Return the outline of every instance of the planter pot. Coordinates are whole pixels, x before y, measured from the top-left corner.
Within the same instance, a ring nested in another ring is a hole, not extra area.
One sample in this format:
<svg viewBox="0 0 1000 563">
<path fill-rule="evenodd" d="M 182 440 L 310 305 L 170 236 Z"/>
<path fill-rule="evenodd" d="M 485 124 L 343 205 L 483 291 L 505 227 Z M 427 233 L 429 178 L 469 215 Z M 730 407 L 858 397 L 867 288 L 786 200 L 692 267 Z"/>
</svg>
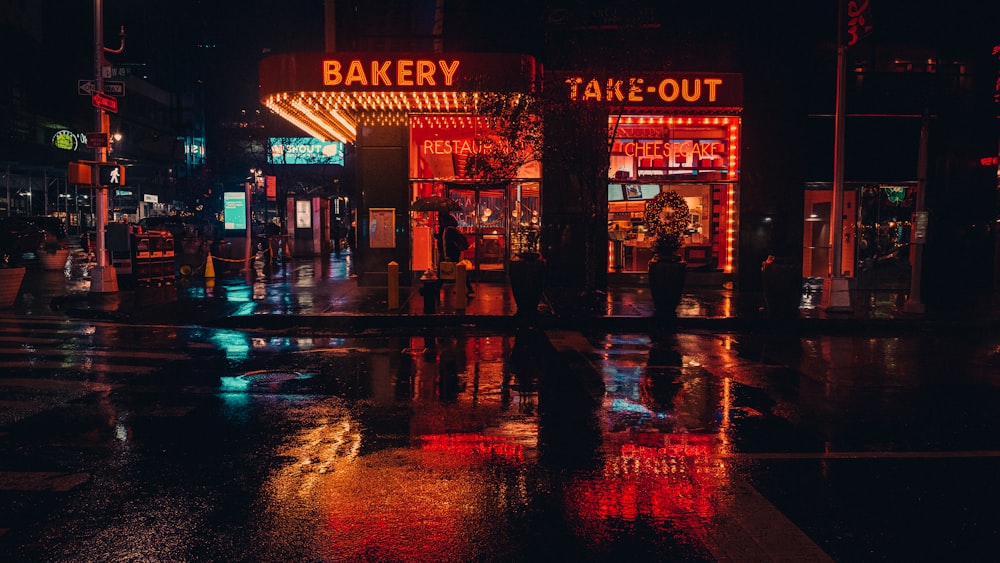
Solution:
<svg viewBox="0 0 1000 563">
<path fill-rule="evenodd" d="M 510 279 L 511 287 L 516 306 L 516 314 L 520 316 L 532 316 L 537 314 L 538 307 L 543 293 L 547 275 L 547 263 L 543 258 L 530 259 L 512 260 L 509 264 L 508 274 Z"/>
<path fill-rule="evenodd" d="M 25 267 L 4 268 L 0 268 L 0 308 L 9 308 L 13 307 L 25 274 Z"/>
<path fill-rule="evenodd" d="M 42 251 L 37 254 L 40 264 L 44 270 L 63 270 L 68 259 L 70 253 L 69 249 L 59 249 L 54 252 Z"/>
<path fill-rule="evenodd" d="M 802 276 L 800 267 L 796 263 L 778 262 L 765 262 L 762 266 L 762 278 L 765 306 L 768 315 L 775 318 L 794 318 L 798 316 L 802 295 Z"/>
<path fill-rule="evenodd" d="M 676 309 L 680 302 L 686 276 L 686 263 L 682 260 L 663 260 L 654 257 L 649 263 L 648 274 L 649 288 L 657 316 L 676 317 Z"/>
</svg>

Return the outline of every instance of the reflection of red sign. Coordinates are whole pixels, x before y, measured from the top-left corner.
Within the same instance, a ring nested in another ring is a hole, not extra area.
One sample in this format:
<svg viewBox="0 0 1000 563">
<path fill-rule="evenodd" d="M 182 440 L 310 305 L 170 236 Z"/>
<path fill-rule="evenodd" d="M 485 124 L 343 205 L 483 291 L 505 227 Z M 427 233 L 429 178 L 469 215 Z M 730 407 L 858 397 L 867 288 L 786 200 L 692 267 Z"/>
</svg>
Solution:
<svg viewBox="0 0 1000 563">
<path fill-rule="evenodd" d="M 117 99 L 102 92 L 95 92 L 92 96 L 92 103 L 94 107 L 113 113 L 117 113 L 118 109 L 118 104 Z"/>
<path fill-rule="evenodd" d="M 421 436 L 422 449 L 430 451 L 441 451 L 458 454 L 503 459 L 507 461 L 520 463 L 524 461 L 524 446 L 501 436 L 468 433 L 466 434 L 438 434 Z"/>
</svg>

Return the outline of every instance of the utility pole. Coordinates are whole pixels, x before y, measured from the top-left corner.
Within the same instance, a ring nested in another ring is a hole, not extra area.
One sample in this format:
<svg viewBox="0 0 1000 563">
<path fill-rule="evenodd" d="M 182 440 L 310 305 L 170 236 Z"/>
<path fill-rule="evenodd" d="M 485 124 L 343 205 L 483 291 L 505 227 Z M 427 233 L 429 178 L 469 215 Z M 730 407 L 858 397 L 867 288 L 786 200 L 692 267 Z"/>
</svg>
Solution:
<svg viewBox="0 0 1000 563">
<path fill-rule="evenodd" d="M 842 0 L 838 4 L 837 62 L 835 121 L 834 169 L 833 178 L 833 199 L 831 213 L 831 232 L 832 254 L 829 276 L 824 284 L 823 296 L 820 308 L 829 313 L 853 313 L 850 301 L 850 293 L 848 279 L 844 276 L 842 268 L 843 244 L 844 161 L 844 140 L 846 116 L 846 46 L 844 34 L 844 20 L 845 12 Z"/>
<path fill-rule="evenodd" d="M 100 171 L 103 164 L 107 162 L 107 146 L 102 146 L 95 149 L 95 159 L 96 163 L 93 167 L 93 182 L 95 193 L 94 210 L 96 218 L 95 247 L 97 264 L 91 271 L 91 292 L 118 292 L 117 272 L 109 262 L 105 242 L 105 232 L 108 221 L 108 186 L 100 185 Z M 121 53 L 124 47 L 124 28 L 121 33 L 121 46 L 116 50 L 109 50 L 104 47 L 103 38 L 103 0 L 94 0 L 94 13 L 95 57 L 94 64 L 95 90 L 103 95 L 104 78 L 103 77 L 104 53 Z M 108 117 L 103 108 L 97 106 L 95 127 L 98 132 L 106 135 L 109 130 Z"/>
</svg>

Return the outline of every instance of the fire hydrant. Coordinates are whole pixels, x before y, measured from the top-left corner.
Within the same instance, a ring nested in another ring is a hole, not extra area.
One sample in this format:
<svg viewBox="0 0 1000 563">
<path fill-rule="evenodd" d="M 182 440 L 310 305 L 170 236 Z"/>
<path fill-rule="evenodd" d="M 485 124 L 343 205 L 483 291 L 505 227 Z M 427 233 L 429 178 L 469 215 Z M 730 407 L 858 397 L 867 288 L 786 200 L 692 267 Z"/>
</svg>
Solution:
<svg viewBox="0 0 1000 563">
<path fill-rule="evenodd" d="M 423 298 L 423 310 L 424 314 L 432 314 L 436 313 L 437 304 L 440 296 L 441 281 L 430 268 L 424 272 L 420 279 L 422 285 L 419 291 Z"/>
</svg>

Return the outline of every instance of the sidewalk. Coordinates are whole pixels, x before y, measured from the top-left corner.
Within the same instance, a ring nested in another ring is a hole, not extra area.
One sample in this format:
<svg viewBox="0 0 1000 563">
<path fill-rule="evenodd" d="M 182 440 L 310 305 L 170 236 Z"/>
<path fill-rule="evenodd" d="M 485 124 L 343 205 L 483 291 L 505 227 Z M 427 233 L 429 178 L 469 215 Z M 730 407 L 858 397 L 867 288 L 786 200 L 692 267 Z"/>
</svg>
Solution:
<svg viewBox="0 0 1000 563">
<path fill-rule="evenodd" d="M 816 331 L 971 329 L 1000 327 L 996 295 L 990 303 L 966 306 L 965 310 L 928 308 L 924 315 L 902 313 L 906 297 L 901 291 L 853 292 L 850 314 L 828 315 L 818 307 L 800 309 L 798 318 L 774 319 L 764 310 L 762 295 L 727 288 L 687 283 L 675 318 L 657 316 L 646 286 L 639 284 L 612 284 L 606 292 L 585 296 L 577 289 L 549 287 L 535 315 L 519 314 L 509 287 L 500 283 L 475 283 L 475 293 L 463 308 L 451 284 L 446 284 L 438 301 L 426 304 L 419 283 L 399 288 L 399 309 L 390 310 L 387 287 L 362 287 L 349 274 L 350 258 L 305 258 L 289 263 L 269 277 L 255 273 L 220 272 L 216 278 L 179 277 L 175 284 L 122 289 L 111 293 L 90 293 L 89 282 L 76 265 L 63 272 L 42 270 L 36 265 L 30 265 L 13 313 L 19 316 L 63 314 L 67 316 L 147 324 L 195 324 L 222 327 L 278 330 L 305 329 L 349 331 L 427 328 L 457 326 L 510 329 L 527 324 L 544 327 L 591 328 L 610 331 L 638 331 L 698 329 L 725 331 L 763 331 L 788 330 L 804 333 Z"/>
</svg>

